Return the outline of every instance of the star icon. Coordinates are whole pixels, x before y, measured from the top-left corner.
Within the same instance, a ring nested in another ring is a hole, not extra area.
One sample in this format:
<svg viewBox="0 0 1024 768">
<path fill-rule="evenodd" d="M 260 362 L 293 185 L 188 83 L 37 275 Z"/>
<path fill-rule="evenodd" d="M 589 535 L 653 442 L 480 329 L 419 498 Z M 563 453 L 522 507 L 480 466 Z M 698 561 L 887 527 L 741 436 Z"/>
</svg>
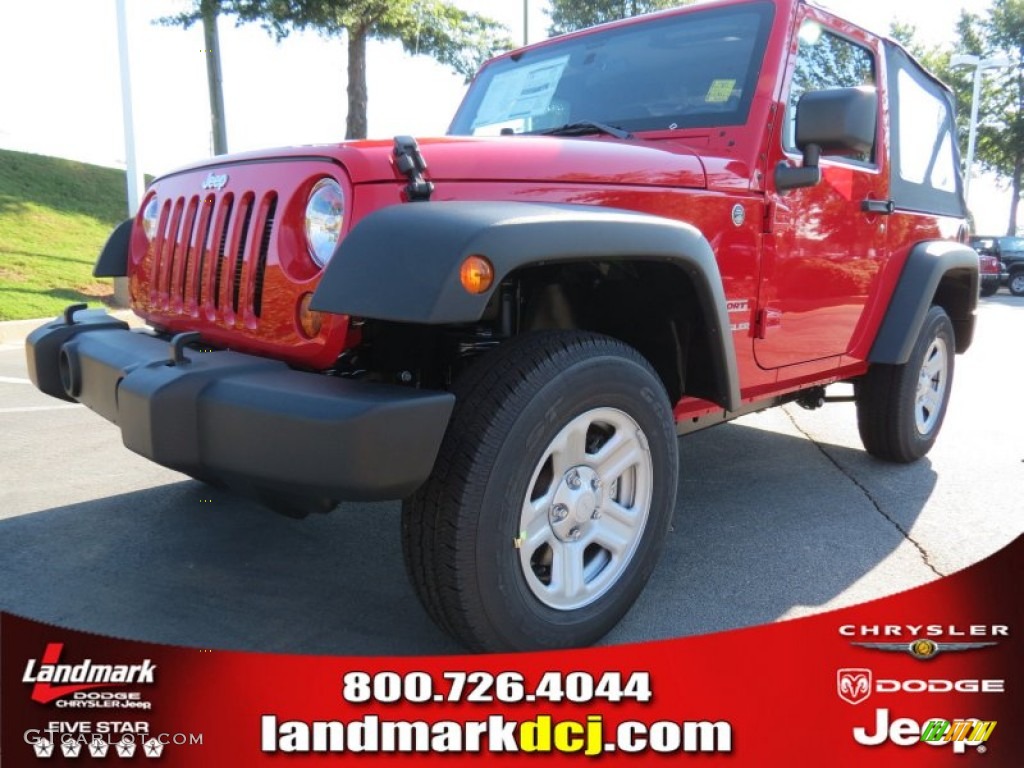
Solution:
<svg viewBox="0 0 1024 768">
<path fill-rule="evenodd" d="M 125 738 L 116 744 L 116 749 L 118 757 L 126 758 L 130 758 L 134 756 L 136 749 L 136 745 L 134 741 Z"/>
<path fill-rule="evenodd" d="M 150 757 L 160 757 L 164 748 L 164 744 L 159 741 L 155 738 L 151 738 L 144 743 L 145 756 Z"/>
<path fill-rule="evenodd" d="M 97 758 L 105 758 L 109 749 L 109 743 L 108 743 L 98 736 L 96 736 L 90 744 L 89 747 L 89 752 L 92 757 Z"/>
<path fill-rule="evenodd" d="M 82 745 L 80 742 L 73 740 L 63 741 L 61 745 L 62 752 L 65 758 L 77 758 L 80 754 Z"/>
<path fill-rule="evenodd" d="M 52 741 L 46 738 L 38 739 L 33 746 L 37 758 L 48 758 L 52 756 L 54 745 Z"/>
</svg>

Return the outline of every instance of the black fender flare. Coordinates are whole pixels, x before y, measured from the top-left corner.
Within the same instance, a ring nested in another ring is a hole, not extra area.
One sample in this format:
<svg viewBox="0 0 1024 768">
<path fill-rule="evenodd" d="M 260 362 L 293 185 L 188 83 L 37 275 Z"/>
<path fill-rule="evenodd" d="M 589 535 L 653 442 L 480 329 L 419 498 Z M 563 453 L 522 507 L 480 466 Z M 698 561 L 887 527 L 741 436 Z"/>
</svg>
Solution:
<svg viewBox="0 0 1024 768">
<path fill-rule="evenodd" d="M 970 346 L 973 336 L 978 293 L 979 269 L 977 252 L 965 245 L 950 241 L 925 241 L 914 246 L 907 258 L 868 359 L 870 363 L 903 364 L 908 360 L 929 308 L 934 302 L 943 279 L 954 272 L 967 281 L 966 288 L 961 293 L 966 297 L 962 312 L 951 318 L 956 332 L 957 353 L 962 353 Z"/>
<path fill-rule="evenodd" d="M 99 256 L 93 271 L 94 277 L 126 277 L 128 273 L 128 261 L 133 219 L 125 219 L 110 234 Z"/>
<path fill-rule="evenodd" d="M 678 221 L 624 210 L 591 206 L 513 202 L 438 201 L 390 206 L 374 212 L 359 221 L 342 241 L 322 277 L 310 307 L 315 310 L 381 320 L 432 325 L 475 322 L 480 319 L 495 287 L 509 274 L 520 267 L 559 262 L 607 260 L 660 261 L 674 264 L 691 279 L 709 335 L 720 405 L 732 411 L 740 406 L 736 360 L 721 276 L 710 244 L 695 227 Z M 466 256 L 483 254 L 494 266 L 495 278 L 491 290 L 474 296 L 460 285 L 460 267 Z"/>
</svg>

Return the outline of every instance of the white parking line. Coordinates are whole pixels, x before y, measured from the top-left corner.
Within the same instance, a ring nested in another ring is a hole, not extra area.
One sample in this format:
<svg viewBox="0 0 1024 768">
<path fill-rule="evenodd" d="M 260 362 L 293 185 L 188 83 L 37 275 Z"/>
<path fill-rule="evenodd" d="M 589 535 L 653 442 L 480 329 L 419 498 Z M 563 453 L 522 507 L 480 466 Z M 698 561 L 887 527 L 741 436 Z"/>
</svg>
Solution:
<svg viewBox="0 0 1024 768">
<path fill-rule="evenodd" d="M 79 408 L 81 408 L 82 404 L 67 404 L 65 405 L 43 406 L 13 407 L 14 408 L 0 408 L 0 415 L 17 413 L 38 412 Z"/>
<path fill-rule="evenodd" d="M 30 380 L 26 378 L 9 377 L 5 376 L 0 376 L 0 384 L 31 384 Z"/>
</svg>

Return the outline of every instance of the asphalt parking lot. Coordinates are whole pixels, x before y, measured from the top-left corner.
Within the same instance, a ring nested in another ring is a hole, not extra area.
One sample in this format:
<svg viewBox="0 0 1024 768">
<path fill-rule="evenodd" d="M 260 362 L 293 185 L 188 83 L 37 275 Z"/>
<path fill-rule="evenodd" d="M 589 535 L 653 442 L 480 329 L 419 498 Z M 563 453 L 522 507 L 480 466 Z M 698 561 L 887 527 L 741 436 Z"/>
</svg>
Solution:
<svg viewBox="0 0 1024 768">
<path fill-rule="evenodd" d="M 317 654 L 444 654 L 461 650 L 430 623 L 405 579 L 398 538 L 398 504 L 355 504 L 298 522 L 151 464 L 122 447 L 118 430 L 83 407 L 48 399 L 28 383 L 21 344 L 0 344 L 0 608 L 41 621 L 114 636 L 198 647 Z M 605 642 L 617 643 L 696 634 L 798 617 L 891 594 L 957 571 L 1000 549 L 1024 531 L 1024 412 L 1016 395 L 1024 381 L 1024 301 L 1003 293 L 981 301 L 975 346 L 958 359 L 952 400 L 940 440 L 927 458 L 911 466 L 892 466 L 872 460 L 861 450 L 852 403 L 835 404 L 811 413 L 791 404 L 686 438 L 681 442 L 681 480 L 674 524 L 662 559 L 641 599 Z"/>
</svg>

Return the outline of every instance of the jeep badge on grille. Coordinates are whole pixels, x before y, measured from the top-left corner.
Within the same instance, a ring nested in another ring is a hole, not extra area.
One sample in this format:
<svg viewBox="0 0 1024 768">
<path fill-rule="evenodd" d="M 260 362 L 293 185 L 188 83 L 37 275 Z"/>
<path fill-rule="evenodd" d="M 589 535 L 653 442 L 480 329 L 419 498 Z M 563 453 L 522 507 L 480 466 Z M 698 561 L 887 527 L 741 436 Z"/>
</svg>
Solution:
<svg viewBox="0 0 1024 768">
<path fill-rule="evenodd" d="M 213 189 L 220 190 L 225 186 L 228 180 L 228 174 L 216 174 L 211 172 L 206 178 L 201 185 L 202 189 Z"/>
</svg>

